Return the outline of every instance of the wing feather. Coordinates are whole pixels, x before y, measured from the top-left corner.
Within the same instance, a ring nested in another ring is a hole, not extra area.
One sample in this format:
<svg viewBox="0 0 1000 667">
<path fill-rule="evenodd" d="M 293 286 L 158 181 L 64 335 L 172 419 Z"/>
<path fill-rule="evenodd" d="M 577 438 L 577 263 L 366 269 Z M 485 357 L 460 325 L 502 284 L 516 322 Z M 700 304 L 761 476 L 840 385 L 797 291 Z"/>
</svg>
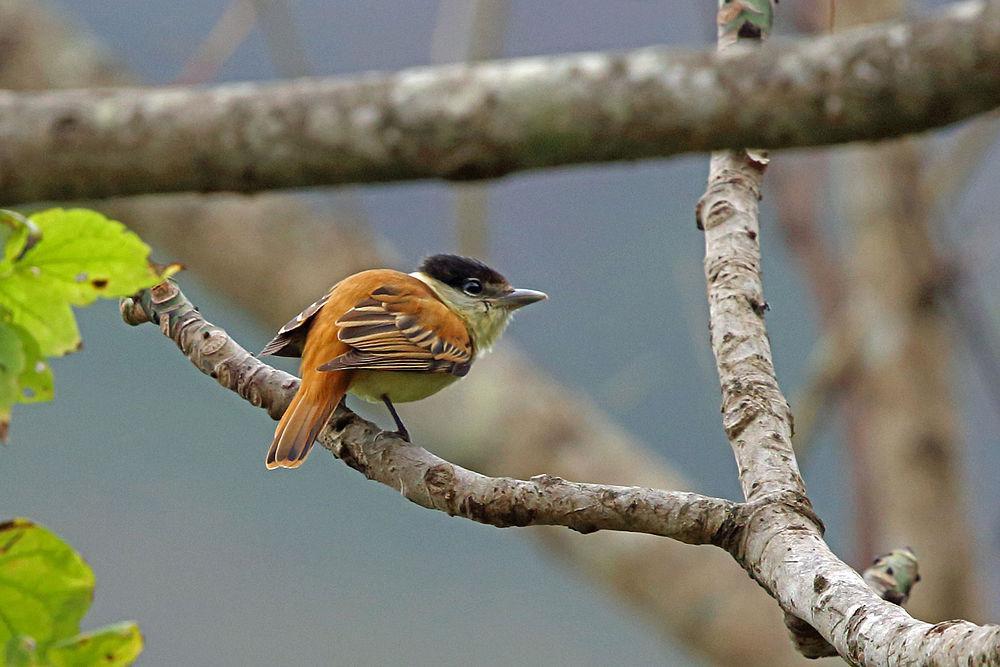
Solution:
<svg viewBox="0 0 1000 667">
<path fill-rule="evenodd" d="M 474 355 L 473 344 L 466 328 L 441 301 L 429 294 L 395 286 L 382 286 L 370 292 L 370 297 L 362 300 L 336 322 L 339 329 L 338 338 L 353 349 L 318 367 L 323 371 L 348 370 L 382 370 L 440 372 L 463 376 L 469 371 Z"/>
<path fill-rule="evenodd" d="M 292 357 L 301 357 L 306 336 L 313 322 L 313 318 L 328 301 L 333 290 L 309 306 L 282 327 L 271 341 L 261 351 L 258 356 L 270 355 Z"/>
</svg>

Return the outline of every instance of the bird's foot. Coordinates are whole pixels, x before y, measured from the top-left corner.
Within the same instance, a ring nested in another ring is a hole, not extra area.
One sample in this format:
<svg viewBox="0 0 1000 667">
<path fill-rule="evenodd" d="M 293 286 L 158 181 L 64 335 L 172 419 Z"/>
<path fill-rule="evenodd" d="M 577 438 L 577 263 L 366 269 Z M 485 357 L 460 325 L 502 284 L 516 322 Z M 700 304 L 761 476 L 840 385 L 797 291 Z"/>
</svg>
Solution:
<svg viewBox="0 0 1000 667">
<path fill-rule="evenodd" d="M 382 400 L 390 412 L 398 428 L 396 432 L 387 432 L 383 431 L 383 433 L 390 433 L 409 443 L 411 442 L 409 434 L 405 426 L 399 416 L 393 404 L 387 395 L 383 395 Z"/>
</svg>

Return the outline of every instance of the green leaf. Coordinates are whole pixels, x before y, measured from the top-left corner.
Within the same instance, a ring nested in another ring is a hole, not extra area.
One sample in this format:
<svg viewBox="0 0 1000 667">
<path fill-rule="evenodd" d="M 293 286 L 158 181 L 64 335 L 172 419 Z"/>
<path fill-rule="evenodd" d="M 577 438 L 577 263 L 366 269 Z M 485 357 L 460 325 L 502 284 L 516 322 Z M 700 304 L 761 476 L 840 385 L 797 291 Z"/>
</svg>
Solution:
<svg viewBox="0 0 1000 667">
<path fill-rule="evenodd" d="M 4 319 L 8 314 L 0 307 L 0 442 L 6 442 L 10 419 L 11 407 L 18 403 L 31 403 L 51 400 L 54 394 L 53 377 L 50 365 L 41 354 L 37 341 L 24 329 Z"/>
<path fill-rule="evenodd" d="M 2 252 L 0 256 L 0 275 L 10 270 L 10 264 L 21 252 L 27 243 L 30 230 L 30 224 L 28 220 L 18 213 L 0 208 L 0 248 Z"/>
<path fill-rule="evenodd" d="M 26 362 L 26 356 L 22 339 L 17 330 L 12 326 L 0 321 L 0 439 L 4 439 L 9 421 L 11 406 L 19 401 L 19 379 L 25 368 Z"/>
<path fill-rule="evenodd" d="M 58 356 L 79 349 L 80 337 L 70 305 L 86 305 L 98 298 L 126 296 L 160 282 L 160 275 L 148 262 L 149 247 L 120 223 L 106 218 L 101 214 L 83 209 L 51 209 L 33 215 L 31 219 L 41 232 L 43 238 L 10 265 L 6 275 L 0 275 L 0 304 L 8 310 L 12 322 L 28 330 L 37 341 L 41 356 Z"/>
<path fill-rule="evenodd" d="M 0 307 L 0 440 L 7 423 L 11 406 L 18 403 L 31 403 L 51 400 L 54 392 L 52 371 L 50 366 L 41 353 L 37 341 L 23 328 L 3 319 L 8 314 Z"/>
<path fill-rule="evenodd" d="M 29 249 L 18 263 L 30 270 L 38 270 L 43 280 L 57 284 L 64 295 L 74 305 L 86 305 L 99 298 L 128 296 L 156 284 L 161 281 L 160 275 L 149 263 L 150 248 L 136 235 L 119 222 L 107 218 L 99 213 L 84 209 L 51 209 L 31 215 L 31 219 L 40 228 L 44 241 Z"/>
<path fill-rule="evenodd" d="M 54 667 L 89 667 L 93 665 L 99 665 L 111 667 L 130 665 L 143 650 L 143 638 L 137 625 L 132 622 L 124 622 L 99 629 L 91 632 L 83 633 L 72 638 L 60 641 L 50 647 L 46 655 L 48 664 Z"/>
<path fill-rule="evenodd" d="M 51 367 L 42 355 L 38 343 L 27 330 L 15 325 L 9 324 L 20 336 L 25 358 L 24 366 L 18 378 L 18 403 L 33 403 L 52 400 L 54 394 L 54 382 Z M 0 322 L 0 328 L 5 326 Z"/>
<path fill-rule="evenodd" d="M 24 635 L 11 638 L 8 642 L 5 651 L 5 657 L 6 661 L 1 663 L 7 667 L 41 667 L 43 664 L 37 652 L 37 645 L 33 638 Z"/>
<path fill-rule="evenodd" d="M 87 667 L 94 665 L 122 666 L 131 664 L 143 649 L 143 638 L 135 623 L 129 622 L 112 625 L 86 633 L 79 633 L 79 624 L 91 602 L 94 586 L 93 573 L 80 556 L 67 544 L 51 532 L 23 518 L 0 524 L 0 649 L 0 664 L 12 667 Z"/>
<path fill-rule="evenodd" d="M 8 311 L 10 321 L 30 332 L 37 342 L 40 354 L 44 356 L 59 356 L 80 348 L 80 337 L 76 322 L 66 296 L 58 283 L 44 275 L 38 267 L 24 265 L 23 259 L 14 265 L 14 271 L 0 279 L 0 305 Z"/>
<path fill-rule="evenodd" d="M 75 635 L 79 630 L 79 623 L 89 607 L 94 587 L 94 578 L 91 569 L 71 547 L 51 532 L 24 519 L 17 519 L 0 524 L 0 645 L 7 646 L 12 638 L 25 635 L 34 639 L 40 647 L 57 640 Z"/>
</svg>

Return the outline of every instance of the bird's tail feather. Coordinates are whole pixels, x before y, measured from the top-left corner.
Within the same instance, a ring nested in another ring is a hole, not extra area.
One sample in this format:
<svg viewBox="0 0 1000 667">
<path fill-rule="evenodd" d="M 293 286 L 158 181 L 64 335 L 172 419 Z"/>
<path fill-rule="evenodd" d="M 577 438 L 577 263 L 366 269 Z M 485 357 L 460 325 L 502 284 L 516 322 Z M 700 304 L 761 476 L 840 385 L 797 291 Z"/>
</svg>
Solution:
<svg viewBox="0 0 1000 667">
<path fill-rule="evenodd" d="M 278 467 L 297 468 L 305 460 L 315 440 L 345 394 L 349 380 L 348 373 L 324 373 L 322 377 L 307 383 L 303 383 L 279 422 L 265 461 L 267 469 L 273 469 Z"/>
</svg>

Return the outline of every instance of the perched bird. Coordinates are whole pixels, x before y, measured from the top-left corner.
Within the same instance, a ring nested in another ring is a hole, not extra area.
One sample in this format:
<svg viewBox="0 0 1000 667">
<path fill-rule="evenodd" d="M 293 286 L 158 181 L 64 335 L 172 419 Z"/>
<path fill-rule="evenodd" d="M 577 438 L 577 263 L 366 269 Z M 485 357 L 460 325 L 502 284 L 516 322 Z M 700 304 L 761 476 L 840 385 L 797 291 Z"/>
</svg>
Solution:
<svg viewBox="0 0 1000 667">
<path fill-rule="evenodd" d="M 476 259 L 444 254 L 430 256 L 411 274 L 385 269 L 362 271 L 335 284 L 328 294 L 287 323 L 260 353 L 301 358 L 301 385 L 279 423 L 266 458 L 266 468 L 296 468 L 304 461 L 321 430 L 347 392 L 371 402 L 383 402 L 394 418 L 400 436 L 409 441 L 409 435 L 392 404 L 424 399 L 466 375 L 477 356 L 489 350 L 505 328 L 515 309 L 548 298 L 543 292 L 513 288 L 503 276 Z"/>
</svg>

